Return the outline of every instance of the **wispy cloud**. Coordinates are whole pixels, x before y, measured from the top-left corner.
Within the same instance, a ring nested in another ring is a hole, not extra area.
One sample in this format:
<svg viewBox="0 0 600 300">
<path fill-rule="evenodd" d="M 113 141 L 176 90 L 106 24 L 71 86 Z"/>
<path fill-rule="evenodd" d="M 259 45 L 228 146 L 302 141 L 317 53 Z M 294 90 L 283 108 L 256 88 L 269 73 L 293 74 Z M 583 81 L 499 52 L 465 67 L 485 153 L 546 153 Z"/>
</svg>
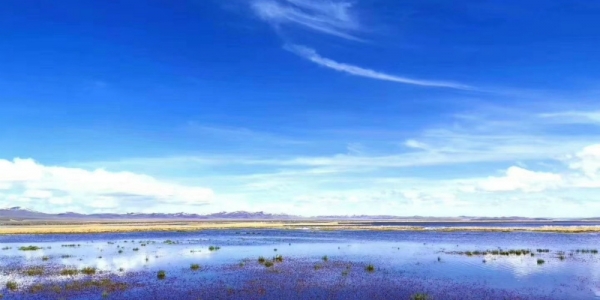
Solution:
<svg viewBox="0 0 600 300">
<path fill-rule="evenodd" d="M 284 49 L 310 61 L 317 64 L 337 71 L 346 73 L 357 76 L 380 80 L 406 84 L 430 87 L 448 88 L 464 90 L 473 90 L 474 88 L 470 86 L 454 82 L 438 81 L 415 79 L 388 74 L 348 64 L 338 62 L 328 58 L 323 57 L 317 53 L 314 49 L 299 45 L 285 45 Z"/>
<path fill-rule="evenodd" d="M 317 0 L 255 0 L 251 2 L 251 7 L 256 14 L 263 20 L 278 28 L 283 25 L 291 25 L 351 40 L 362 40 L 352 34 L 360 29 L 359 23 L 351 11 L 353 4 L 347 1 Z"/>
<path fill-rule="evenodd" d="M 564 111 L 562 112 L 544 113 L 539 115 L 540 117 L 545 118 L 555 123 L 570 124 L 600 124 L 600 111 Z"/>
</svg>

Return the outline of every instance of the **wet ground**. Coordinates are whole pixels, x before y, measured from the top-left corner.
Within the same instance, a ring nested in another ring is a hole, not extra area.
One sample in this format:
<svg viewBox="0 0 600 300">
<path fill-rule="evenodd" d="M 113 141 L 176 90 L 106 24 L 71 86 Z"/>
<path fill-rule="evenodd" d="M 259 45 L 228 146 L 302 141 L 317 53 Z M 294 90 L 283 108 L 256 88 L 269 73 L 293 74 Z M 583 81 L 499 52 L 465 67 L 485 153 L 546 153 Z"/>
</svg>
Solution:
<svg viewBox="0 0 600 300">
<path fill-rule="evenodd" d="M 600 292 L 600 234 L 582 234 L 474 232 L 394 232 L 283 230 L 220 230 L 189 233 L 136 233 L 122 234 L 20 235 L 0 237 L 0 294 L 6 299 L 408 299 L 421 296 L 431 299 L 594 299 Z M 164 270 L 164 277 L 159 279 L 158 272 Z"/>
</svg>

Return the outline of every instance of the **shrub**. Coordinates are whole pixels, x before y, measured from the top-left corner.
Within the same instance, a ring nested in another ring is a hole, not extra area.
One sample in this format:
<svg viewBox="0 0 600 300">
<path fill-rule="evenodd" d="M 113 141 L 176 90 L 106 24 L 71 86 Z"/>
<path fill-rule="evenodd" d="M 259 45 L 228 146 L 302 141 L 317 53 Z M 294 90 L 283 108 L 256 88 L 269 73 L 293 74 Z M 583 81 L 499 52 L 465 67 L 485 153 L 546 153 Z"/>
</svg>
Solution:
<svg viewBox="0 0 600 300">
<path fill-rule="evenodd" d="M 191 264 L 190 269 L 196 271 L 194 270 L 198 270 L 200 269 L 200 265 L 198 264 Z"/>
<path fill-rule="evenodd" d="M 537 259 L 537 264 L 540 265 L 545 263 L 546 262 L 542 259 Z"/>
<path fill-rule="evenodd" d="M 277 255 L 276 257 L 275 255 L 274 261 L 279 262 L 283 262 L 283 258 L 282 255 Z"/>
<path fill-rule="evenodd" d="M 258 258 L 258 262 L 261 264 L 265 263 L 265 261 L 266 261 L 264 257 L 262 257 L 262 256 Z"/>
<path fill-rule="evenodd" d="M 275 264 L 271 261 L 265 261 L 264 266 L 267 267 L 271 267 Z"/>
</svg>

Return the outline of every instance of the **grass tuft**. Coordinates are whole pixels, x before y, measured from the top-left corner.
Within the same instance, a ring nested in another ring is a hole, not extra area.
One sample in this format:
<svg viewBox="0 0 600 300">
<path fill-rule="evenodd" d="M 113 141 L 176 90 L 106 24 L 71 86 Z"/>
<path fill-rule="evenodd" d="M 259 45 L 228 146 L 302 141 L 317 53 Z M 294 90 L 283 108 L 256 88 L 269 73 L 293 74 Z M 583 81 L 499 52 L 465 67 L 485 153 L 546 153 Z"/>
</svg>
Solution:
<svg viewBox="0 0 600 300">
<path fill-rule="evenodd" d="M 82 269 L 81 272 L 82 273 L 86 275 L 94 275 L 96 272 L 96 268 L 92 267 L 86 267 Z"/>
<path fill-rule="evenodd" d="M 39 276 L 43 275 L 44 271 L 45 270 L 41 267 L 33 267 L 35 268 L 28 269 L 25 273 L 29 276 Z"/>
<path fill-rule="evenodd" d="M 198 264 L 191 264 L 190 269 L 195 271 L 200 269 L 200 265 Z"/>
<path fill-rule="evenodd" d="M 65 276 L 74 276 L 78 274 L 80 272 L 76 269 L 64 269 L 60 271 L 60 275 Z"/>
<path fill-rule="evenodd" d="M 370 264 L 365 268 L 367 272 L 373 272 L 375 271 L 375 267 L 371 264 Z"/>
<path fill-rule="evenodd" d="M 425 300 L 429 299 L 429 296 L 427 294 L 423 293 L 418 293 L 411 296 L 411 298 L 413 300 Z"/>
<path fill-rule="evenodd" d="M 18 288 L 18 284 L 14 281 L 8 281 L 6 284 L 6 288 L 11 291 L 16 291 Z"/>
<path fill-rule="evenodd" d="M 18 249 L 21 251 L 34 251 L 42 249 L 42 247 L 35 246 L 29 245 L 31 246 L 23 246 Z"/>
<path fill-rule="evenodd" d="M 159 272 L 158 270 L 157 277 L 158 279 L 162 280 L 166 278 L 166 272 L 164 270 L 160 270 Z"/>
</svg>

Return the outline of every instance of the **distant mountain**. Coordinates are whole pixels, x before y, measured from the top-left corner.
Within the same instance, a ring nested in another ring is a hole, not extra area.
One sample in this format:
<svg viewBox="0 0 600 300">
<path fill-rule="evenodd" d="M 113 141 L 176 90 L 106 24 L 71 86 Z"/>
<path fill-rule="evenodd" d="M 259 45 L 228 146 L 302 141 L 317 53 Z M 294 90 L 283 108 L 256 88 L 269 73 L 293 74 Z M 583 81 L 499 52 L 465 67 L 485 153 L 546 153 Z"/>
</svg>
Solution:
<svg viewBox="0 0 600 300">
<path fill-rule="evenodd" d="M 117 220 L 145 220 L 149 219 L 156 220 L 281 220 L 306 219 L 303 217 L 284 214 L 272 214 L 261 212 L 247 212 L 243 211 L 229 212 L 222 212 L 204 215 L 186 213 L 182 212 L 178 213 L 131 213 L 121 214 L 107 213 L 85 214 L 70 212 L 51 214 L 34 211 L 19 207 L 8 208 L 0 209 L 0 219 L 17 220 L 58 220 L 62 219 L 67 220 L 81 219 L 100 220 L 110 219 Z"/>
<path fill-rule="evenodd" d="M 281 214 L 273 214 L 262 212 L 249 212 L 245 211 L 223 212 L 202 215 L 182 212 L 178 213 L 129 213 L 123 214 L 107 213 L 85 214 L 70 212 L 52 214 L 35 211 L 20 207 L 11 207 L 9 208 L 0 209 L 0 220 L 325 220 L 378 222 L 382 221 L 411 222 L 427 221 L 432 222 L 473 221 L 487 221 L 491 222 L 514 221 L 556 221 L 555 219 L 545 218 L 527 218 L 514 216 L 508 217 L 473 217 L 469 216 L 449 217 L 400 216 L 386 215 L 354 215 L 348 216 L 330 215 L 311 217 L 304 217 L 295 215 Z M 583 221 L 599 220 L 597 218 L 589 218 L 579 220 Z"/>
<path fill-rule="evenodd" d="M 19 207 L 9 207 L 11 208 L 0 209 L 0 218 L 11 219 L 40 219 L 47 218 L 51 217 L 51 215 Z"/>
</svg>

